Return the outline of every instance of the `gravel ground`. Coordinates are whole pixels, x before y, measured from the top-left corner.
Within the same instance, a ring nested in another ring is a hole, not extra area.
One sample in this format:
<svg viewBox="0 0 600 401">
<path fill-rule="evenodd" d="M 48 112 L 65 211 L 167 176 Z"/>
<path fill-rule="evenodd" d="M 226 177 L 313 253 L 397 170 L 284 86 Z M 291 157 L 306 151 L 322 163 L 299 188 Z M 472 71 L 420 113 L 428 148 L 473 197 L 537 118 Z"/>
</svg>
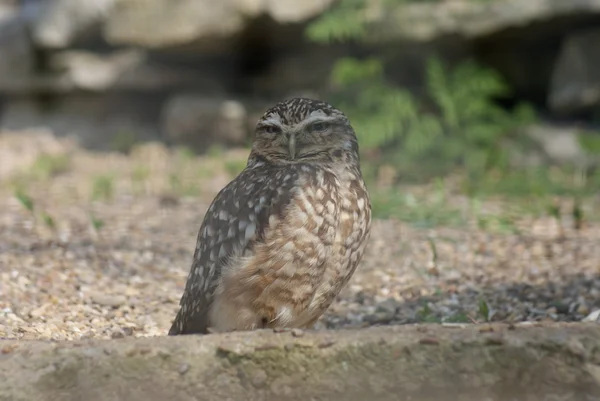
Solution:
<svg viewBox="0 0 600 401">
<path fill-rule="evenodd" d="M 156 143 L 138 147 L 132 155 L 96 154 L 81 150 L 68 140 L 56 140 L 45 132 L 33 133 L 2 133 L 0 139 L 0 338 L 53 339 L 109 338 L 165 335 L 176 312 L 193 253 L 197 231 L 210 200 L 246 158 L 246 152 L 227 152 L 212 158 L 191 158 L 183 153 L 170 152 Z M 420 322 L 473 323 L 486 320 L 515 322 L 548 320 L 579 321 L 600 310 L 600 224 L 590 223 L 575 231 L 567 218 L 562 226 L 549 217 L 518 219 L 520 234 L 503 234 L 466 228 L 418 229 L 395 220 L 375 220 L 368 252 L 354 278 L 318 324 L 317 328 L 352 327 L 380 324 L 400 324 Z M 33 199 L 34 213 L 27 211 L 14 195 L 17 184 Z M 51 162 L 40 163 L 41 153 L 55 154 Z M 44 223 L 43 212 L 53 218 L 54 226 Z M 93 199 L 93 193 L 106 195 Z"/>
</svg>

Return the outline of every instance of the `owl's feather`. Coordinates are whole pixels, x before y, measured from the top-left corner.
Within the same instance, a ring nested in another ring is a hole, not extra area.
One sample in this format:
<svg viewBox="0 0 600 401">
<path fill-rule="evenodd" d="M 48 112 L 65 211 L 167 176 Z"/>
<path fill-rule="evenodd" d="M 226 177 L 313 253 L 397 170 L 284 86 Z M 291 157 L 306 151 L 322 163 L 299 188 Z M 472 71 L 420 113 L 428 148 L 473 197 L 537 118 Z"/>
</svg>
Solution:
<svg viewBox="0 0 600 401">
<path fill-rule="evenodd" d="M 222 276 L 222 269 L 234 258 L 252 253 L 254 245 L 263 239 L 265 229 L 272 214 L 282 213 L 290 201 L 290 192 L 298 177 L 297 171 L 292 168 L 283 169 L 265 168 L 260 165 L 246 169 L 218 193 L 206 213 L 199 231 L 191 268 L 183 295 L 180 302 L 181 307 L 170 330 L 169 335 L 192 333 L 207 333 L 209 313 L 215 291 Z"/>
<path fill-rule="evenodd" d="M 270 327 L 309 327 L 321 316 L 352 276 L 362 257 L 370 233 L 371 206 L 360 168 L 357 138 L 346 116 L 332 106 L 320 101 L 297 98 L 279 103 L 267 111 L 257 124 L 255 138 L 246 169 L 219 193 L 207 211 L 199 231 L 192 265 L 178 313 L 170 330 L 169 335 L 252 329 Z"/>
</svg>

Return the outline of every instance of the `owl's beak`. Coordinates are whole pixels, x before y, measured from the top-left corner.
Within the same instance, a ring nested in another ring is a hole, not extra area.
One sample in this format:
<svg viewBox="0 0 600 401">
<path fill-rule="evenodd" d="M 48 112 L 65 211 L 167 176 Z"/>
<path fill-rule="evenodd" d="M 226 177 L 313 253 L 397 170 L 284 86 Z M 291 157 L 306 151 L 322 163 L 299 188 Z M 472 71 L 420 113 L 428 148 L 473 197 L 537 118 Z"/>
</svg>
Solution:
<svg viewBox="0 0 600 401">
<path fill-rule="evenodd" d="M 295 158 L 296 150 L 296 138 L 294 133 L 290 133 L 289 139 L 288 142 L 289 152 L 292 160 L 293 159 Z"/>
</svg>

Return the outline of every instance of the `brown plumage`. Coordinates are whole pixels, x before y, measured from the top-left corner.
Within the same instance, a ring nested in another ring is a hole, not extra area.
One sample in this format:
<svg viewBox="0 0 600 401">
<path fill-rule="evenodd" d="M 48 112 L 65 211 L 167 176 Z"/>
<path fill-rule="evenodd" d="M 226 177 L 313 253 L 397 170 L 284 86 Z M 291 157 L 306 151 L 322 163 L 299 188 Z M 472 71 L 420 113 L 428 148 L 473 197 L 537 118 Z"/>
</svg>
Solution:
<svg viewBox="0 0 600 401">
<path fill-rule="evenodd" d="M 277 104 L 266 112 L 257 124 L 253 146 L 245 169 L 217 195 L 207 211 L 199 231 L 195 253 L 178 313 L 168 335 L 248 330 L 263 328 L 309 328 L 322 315 L 352 276 L 361 259 L 370 234 L 371 206 L 360 168 L 357 138 L 349 121 L 343 113 L 327 103 L 303 98 L 294 98 Z"/>
</svg>

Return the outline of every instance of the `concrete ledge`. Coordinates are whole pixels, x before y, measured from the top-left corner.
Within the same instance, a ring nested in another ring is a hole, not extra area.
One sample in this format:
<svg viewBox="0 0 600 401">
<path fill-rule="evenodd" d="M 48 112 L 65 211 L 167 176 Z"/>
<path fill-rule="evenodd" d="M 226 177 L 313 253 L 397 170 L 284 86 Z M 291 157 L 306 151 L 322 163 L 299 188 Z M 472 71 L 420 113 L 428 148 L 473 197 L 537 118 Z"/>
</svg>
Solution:
<svg viewBox="0 0 600 401">
<path fill-rule="evenodd" d="M 62 400 L 126 400 L 131 401 L 178 400 L 344 400 L 357 401 L 417 400 L 469 400 L 598 400 L 600 396 L 600 325 L 579 323 L 529 326 L 488 325 L 457 327 L 434 325 L 383 327 L 352 331 L 320 332 L 283 332 L 262 331 L 220 335 L 117 339 L 56 343 L 0 340 L 0 400 Z"/>
</svg>

